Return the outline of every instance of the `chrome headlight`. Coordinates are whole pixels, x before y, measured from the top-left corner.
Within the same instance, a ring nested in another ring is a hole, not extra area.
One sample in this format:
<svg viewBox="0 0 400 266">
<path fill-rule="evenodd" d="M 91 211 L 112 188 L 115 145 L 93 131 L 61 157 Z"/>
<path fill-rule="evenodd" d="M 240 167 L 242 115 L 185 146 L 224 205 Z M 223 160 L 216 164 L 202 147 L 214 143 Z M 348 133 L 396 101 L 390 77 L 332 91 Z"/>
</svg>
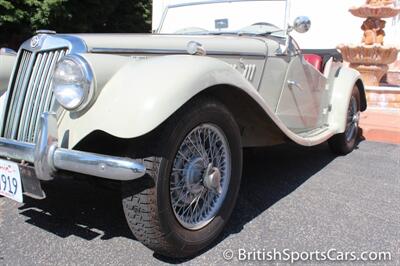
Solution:
<svg viewBox="0 0 400 266">
<path fill-rule="evenodd" d="M 72 111 L 79 111 L 85 108 L 90 102 L 94 94 L 94 79 L 93 72 L 87 61 L 82 57 L 78 55 L 67 55 L 60 60 L 57 64 L 53 75 L 52 84 L 52 88 L 56 99 L 59 103 L 62 106 L 66 109 Z"/>
</svg>

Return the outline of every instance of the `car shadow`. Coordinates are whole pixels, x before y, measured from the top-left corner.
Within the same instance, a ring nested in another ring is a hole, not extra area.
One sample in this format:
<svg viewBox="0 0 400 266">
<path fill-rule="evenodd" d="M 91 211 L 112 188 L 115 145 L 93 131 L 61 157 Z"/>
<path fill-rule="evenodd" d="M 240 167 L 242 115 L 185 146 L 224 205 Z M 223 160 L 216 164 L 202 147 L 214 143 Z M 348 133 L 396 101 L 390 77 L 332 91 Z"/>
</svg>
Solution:
<svg viewBox="0 0 400 266">
<path fill-rule="evenodd" d="M 244 226 L 276 203 L 287 196 L 298 188 L 310 178 L 317 173 L 337 157 L 331 153 L 327 143 L 312 147 L 304 147 L 293 144 L 286 144 L 272 147 L 245 149 L 244 154 L 243 174 L 241 188 L 235 208 L 230 219 L 223 232 L 213 245 L 202 252 L 204 253 L 211 249 L 231 235 L 241 232 Z M 187 261 L 168 258 L 154 254 L 156 258 L 165 262 L 175 264 Z"/>
<path fill-rule="evenodd" d="M 67 179 L 61 179 L 50 183 L 44 184 L 43 187 L 46 192 L 47 198 L 39 201 L 25 197 L 26 203 L 20 207 L 20 213 L 28 218 L 26 222 L 41 228 L 58 236 L 64 238 L 74 235 L 86 240 L 92 240 L 99 237 L 105 240 L 117 237 L 123 237 L 135 239 L 131 233 L 125 219 L 121 203 L 119 191 L 110 190 L 97 186 L 93 186 L 93 183 L 81 180 Z"/>
<path fill-rule="evenodd" d="M 203 252 L 209 250 L 229 236 L 241 232 L 246 224 L 295 190 L 332 161 L 335 157 L 329 150 L 327 144 L 311 147 L 303 147 L 293 144 L 287 144 L 271 147 L 246 149 L 244 153 L 244 165 L 241 189 L 237 204 L 231 218 L 223 232 L 213 246 Z M 126 223 L 121 204 L 119 192 L 96 187 L 88 182 L 71 180 L 58 180 L 44 185 L 48 199 L 40 201 L 28 199 L 26 203 L 20 207 L 20 213 L 28 218 L 27 222 L 63 238 L 73 235 L 89 241 L 99 237 L 105 240 L 117 237 L 122 237 L 134 239 Z M 181 263 L 183 260 L 173 260 L 154 254 L 157 259 L 170 263 Z"/>
<path fill-rule="evenodd" d="M 301 147 L 294 145 L 284 145 L 268 148 L 260 148 L 248 150 L 245 156 L 241 190 L 236 207 L 221 239 L 233 234 L 239 233 L 245 224 L 253 219 L 273 205 L 293 192 L 337 157 L 330 152 L 328 145 L 324 144 L 316 147 Z"/>
</svg>

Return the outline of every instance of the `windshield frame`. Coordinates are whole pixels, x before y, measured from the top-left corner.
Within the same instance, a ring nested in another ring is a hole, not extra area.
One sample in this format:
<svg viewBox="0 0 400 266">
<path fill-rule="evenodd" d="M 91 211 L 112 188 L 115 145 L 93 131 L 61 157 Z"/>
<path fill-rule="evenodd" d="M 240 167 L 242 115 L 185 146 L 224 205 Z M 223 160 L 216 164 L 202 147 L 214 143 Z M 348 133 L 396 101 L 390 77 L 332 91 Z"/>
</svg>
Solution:
<svg viewBox="0 0 400 266">
<path fill-rule="evenodd" d="M 205 0 L 203 1 L 189 2 L 170 5 L 167 6 L 164 11 L 162 15 L 160 23 L 158 27 L 155 32 L 157 34 L 166 35 L 170 34 L 174 34 L 172 33 L 161 33 L 163 26 L 169 10 L 173 8 L 201 5 L 211 4 L 239 2 L 246 2 L 249 0 Z M 284 36 L 277 36 L 275 37 L 287 38 L 288 26 L 288 19 L 290 15 L 290 0 L 250 0 L 255 2 L 262 1 L 277 1 L 286 2 L 286 6 L 284 22 L 285 28 L 281 30 L 284 32 Z M 239 36 L 242 35 L 258 35 L 256 34 L 245 34 L 238 32 L 235 34 Z M 208 35 L 206 34 L 190 34 L 193 35 Z M 211 31 L 209 35 L 213 35 Z M 271 33 L 267 33 L 265 34 L 269 34 Z M 234 32 L 231 33 L 234 34 Z"/>
</svg>

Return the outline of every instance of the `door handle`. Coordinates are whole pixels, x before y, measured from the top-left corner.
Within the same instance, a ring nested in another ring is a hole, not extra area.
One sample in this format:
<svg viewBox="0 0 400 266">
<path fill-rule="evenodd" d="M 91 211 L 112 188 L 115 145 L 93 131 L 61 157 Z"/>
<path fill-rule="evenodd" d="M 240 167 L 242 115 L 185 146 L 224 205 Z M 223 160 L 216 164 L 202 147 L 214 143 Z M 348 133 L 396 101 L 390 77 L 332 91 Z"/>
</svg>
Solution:
<svg viewBox="0 0 400 266">
<path fill-rule="evenodd" d="M 298 82 L 290 80 L 287 81 L 289 87 L 291 88 L 295 87 L 301 90 L 304 90 Z"/>
</svg>

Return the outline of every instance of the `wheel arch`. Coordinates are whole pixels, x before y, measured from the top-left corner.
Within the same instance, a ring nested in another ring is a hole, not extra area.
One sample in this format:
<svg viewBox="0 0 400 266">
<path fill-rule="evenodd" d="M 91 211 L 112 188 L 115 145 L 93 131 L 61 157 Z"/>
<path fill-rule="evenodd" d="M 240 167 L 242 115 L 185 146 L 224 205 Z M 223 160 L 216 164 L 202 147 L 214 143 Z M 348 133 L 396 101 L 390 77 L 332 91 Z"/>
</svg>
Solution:
<svg viewBox="0 0 400 266">
<path fill-rule="evenodd" d="M 330 82 L 330 86 L 332 86 L 331 107 L 331 111 L 328 122 L 331 128 L 335 130 L 336 134 L 343 133 L 346 127 L 346 116 L 352 92 L 354 88 L 358 88 L 360 95 L 360 110 L 365 111 L 367 107 L 367 102 L 366 98 L 365 87 L 362 81 L 361 76 L 359 72 L 351 68 L 347 67 L 341 67 L 336 71 L 336 75 Z"/>
<path fill-rule="evenodd" d="M 365 87 L 363 82 L 361 78 L 356 81 L 356 85 L 359 91 L 360 95 L 360 109 L 361 111 L 365 111 L 367 108 L 367 101 Z"/>
<path fill-rule="evenodd" d="M 268 146 L 282 143 L 286 141 L 287 137 L 259 104 L 250 96 L 242 90 L 236 87 L 228 85 L 219 85 L 208 88 L 197 96 L 198 97 L 210 96 L 215 98 L 227 107 L 234 117 L 241 130 L 242 142 L 244 147 L 264 146 Z"/>
<path fill-rule="evenodd" d="M 130 153 L 126 147 L 136 147 L 140 146 L 137 150 L 143 150 L 141 143 L 147 143 L 155 139 L 162 137 L 160 133 L 164 125 L 184 108 L 200 98 L 213 98 L 220 102 L 231 112 L 241 131 L 242 143 L 243 147 L 268 146 L 282 143 L 288 140 L 286 136 L 278 127 L 275 123 L 253 98 L 241 89 L 231 85 L 225 84 L 220 84 L 208 88 L 195 95 L 186 103 L 176 111 L 164 122 L 147 134 L 133 138 L 120 138 L 112 135 L 100 130 L 93 131 L 78 142 L 74 149 L 91 152 L 119 156 Z M 150 154 L 142 154 L 137 156 L 149 156 Z M 103 143 L 107 145 L 98 145 L 98 143 Z"/>
</svg>

